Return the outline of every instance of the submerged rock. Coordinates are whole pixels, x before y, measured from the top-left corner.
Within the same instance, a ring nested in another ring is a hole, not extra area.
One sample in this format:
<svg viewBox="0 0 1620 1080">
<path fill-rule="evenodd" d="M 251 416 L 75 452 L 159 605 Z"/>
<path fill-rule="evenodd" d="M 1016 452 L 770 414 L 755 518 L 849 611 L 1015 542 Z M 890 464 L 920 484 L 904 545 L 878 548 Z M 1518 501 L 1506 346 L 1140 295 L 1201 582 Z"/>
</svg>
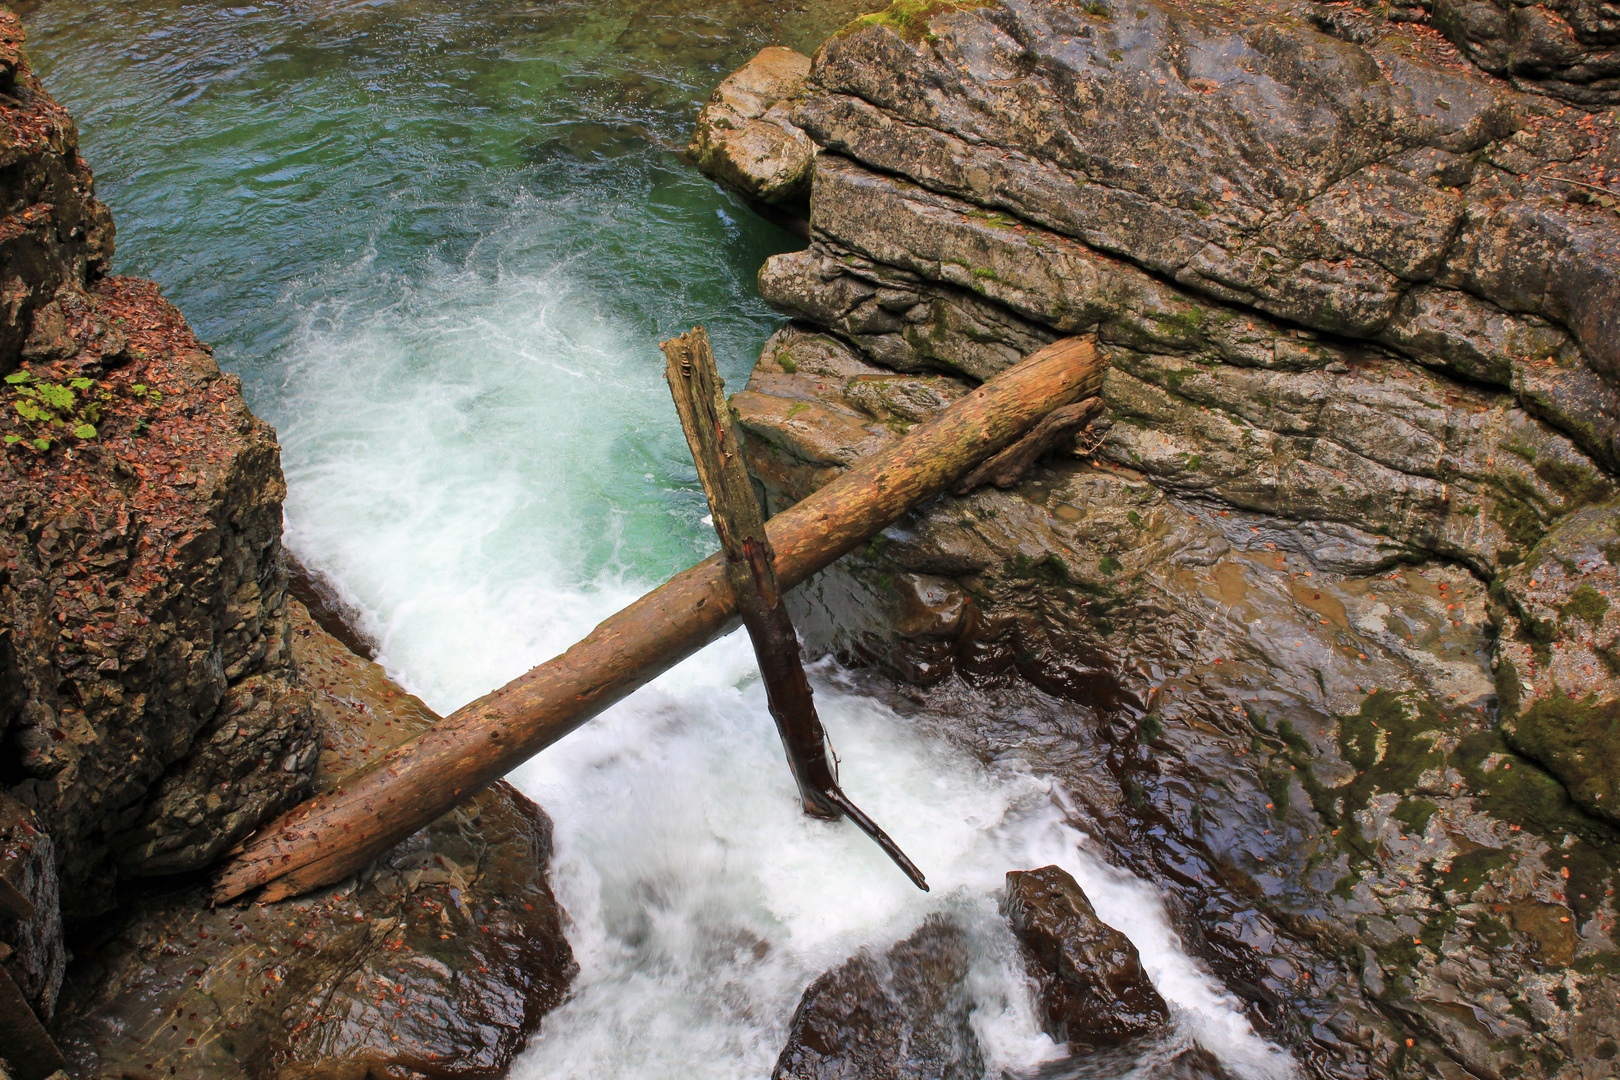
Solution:
<svg viewBox="0 0 1620 1080">
<path fill-rule="evenodd" d="M 1027 950 L 1038 987 L 1037 994 L 1047 1033 L 1057 1041 L 1085 1045 L 1120 1043 L 1152 1033 L 1169 1022 L 1168 1007 L 1143 970 L 1136 948 L 1124 935 L 1103 923 L 1074 879 L 1060 867 L 1050 866 L 1036 870 L 1008 872 L 1003 908 L 1013 930 Z"/>
<path fill-rule="evenodd" d="M 958 925 L 941 916 L 932 916 L 912 935 L 880 955 L 862 951 L 846 963 L 818 977 L 805 992 L 792 1021 L 788 1039 L 772 1075 L 774 1080 L 830 1080 L 847 1077 L 880 1080 L 978 1080 L 985 1073 L 982 1053 L 969 1021 L 970 1004 L 964 987 L 969 967 L 968 938 Z"/>
<path fill-rule="evenodd" d="M 501 1076 L 548 1011 L 560 1001 L 576 968 L 561 926 L 565 916 L 549 890 L 550 824 L 543 812 L 505 783 L 499 783 L 389 851 L 357 878 L 304 897 L 271 905 L 209 906 L 204 884 L 135 895 L 103 939 L 84 949 L 71 974 L 58 1027 L 62 1047 L 85 1078 L 161 1075 L 279 1080 L 376 1076 L 451 1078 Z M 330 637 L 293 602 L 294 651 L 312 688 L 326 746 L 319 781 L 324 786 L 437 719 L 420 701 L 393 686 L 378 668 Z"/>
</svg>

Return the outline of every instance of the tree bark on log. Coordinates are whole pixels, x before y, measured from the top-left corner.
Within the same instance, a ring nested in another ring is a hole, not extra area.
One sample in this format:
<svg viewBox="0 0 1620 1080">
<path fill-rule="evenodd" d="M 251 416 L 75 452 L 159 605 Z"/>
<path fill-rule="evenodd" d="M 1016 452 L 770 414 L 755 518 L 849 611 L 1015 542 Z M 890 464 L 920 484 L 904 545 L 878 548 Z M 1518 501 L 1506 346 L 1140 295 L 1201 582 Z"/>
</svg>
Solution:
<svg viewBox="0 0 1620 1080">
<path fill-rule="evenodd" d="M 300 805 L 250 838 L 225 866 L 212 896 L 221 903 L 263 885 L 265 902 L 291 896 L 341 879 L 725 632 L 737 613 L 737 599 L 727 580 L 723 556 L 717 555 L 679 574 L 600 624 L 584 640 L 388 752 L 332 789 Z M 767 527 L 780 588 L 789 590 L 892 523 L 913 506 L 946 491 L 978 462 L 1012 444 L 1053 409 L 1098 393 L 1104 369 L 1091 342 L 1071 337 L 1049 345 L 1002 372 L 899 440 L 770 520 Z"/>
<path fill-rule="evenodd" d="M 1053 410 L 1028 434 L 975 469 L 952 490 L 958 495 L 965 495 L 986 482 L 1004 490 L 1015 486 L 1042 457 L 1066 441 L 1071 441 L 1105 410 L 1104 402 L 1099 398 L 1094 397 Z"/>
<path fill-rule="evenodd" d="M 742 448 L 704 330 L 700 327 L 661 344 L 666 356 L 666 377 L 694 459 L 726 561 L 727 577 L 756 654 L 769 705 L 806 813 L 830 821 L 846 815 L 874 841 L 921 890 L 929 891 L 924 876 L 893 840 L 841 791 L 800 653 L 800 646 L 773 569 L 775 559 L 761 509 L 743 460 Z"/>
</svg>

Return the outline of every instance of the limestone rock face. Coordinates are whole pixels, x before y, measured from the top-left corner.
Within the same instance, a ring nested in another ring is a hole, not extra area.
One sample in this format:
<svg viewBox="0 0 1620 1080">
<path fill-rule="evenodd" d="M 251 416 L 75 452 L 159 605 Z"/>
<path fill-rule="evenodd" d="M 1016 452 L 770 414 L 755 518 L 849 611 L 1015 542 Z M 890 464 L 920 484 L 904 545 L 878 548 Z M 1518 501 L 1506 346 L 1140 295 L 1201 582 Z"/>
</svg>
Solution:
<svg viewBox="0 0 1620 1080">
<path fill-rule="evenodd" d="M 969 967 L 967 935 L 954 923 L 935 915 L 915 933 L 878 956 L 865 951 L 815 980 L 806 990 L 793 1019 L 787 1043 L 773 1073 L 773 1080 L 832 1080 L 843 1076 L 886 1080 L 976 1080 L 984 1074 L 983 1056 L 968 1020 L 970 1005 L 963 986 Z"/>
<path fill-rule="evenodd" d="M 1384 343 L 1411 361 L 1507 388 L 1612 468 L 1615 463 L 1620 217 L 1588 203 L 1575 182 L 1601 183 L 1620 166 L 1614 113 L 1571 117 L 1471 71 L 1439 42 L 1394 28 L 1363 45 L 1315 31 L 1286 4 L 1245 5 L 1242 16 L 1149 3 L 1115 9 L 1024 1 L 928 8 L 926 37 L 896 32 L 880 17 L 858 22 L 824 46 L 793 119 L 825 149 L 817 171 L 816 244 L 762 275 L 764 292 L 787 309 L 830 325 L 827 308 L 853 319 L 852 333 L 918 336 L 939 317 L 902 306 L 897 295 L 863 306 L 880 287 L 918 290 L 893 270 L 976 294 L 1045 327 L 1121 338 L 1225 339 L 1223 363 L 1294 365 L 1263 342 L 1246 343 L 1228 305 L 1269 314 L 1295 327 Z M 1128 307 L 1135 327 L 1111 325 Z M 830 155 L 859 162 L 853 174 Z"/>
<path fill-rule="evenodd" d="M 114 228 L 108 208 L 94 198 L 91 172 L 78 153 L 78 133 L 71 116 L 45 92 L 21 51 L 25 33 L 15 13 L 0 9 L 0 169 L 4 170 L 0 188 L 0 315 L 0 376 L 12 372 L 27 341 L 35 352 L 50 351 L 49 330 L 63 318 L 51 305 L 60 287 L 74 288 L 104 272 L 113 252 Z"/>
<path fill-rule="evenodd" d="M 1038 996 L 1048 1032 L 1055 1040 L 1081 1044 L 1116 1043 L 1149 1034 L 1169 1022 L 1169 1009 L 1142 969 L 1137 950 L 1125 936 L 1100 921 L 1083 891 L 1067 872 L 1053 865 L 1036 870 L 1008 872 L 1003 909 L 1012 927 L 1028 951 L 1039 987 Z"/>
<path fill-rule="evenodd" d="M 1516 85 L 1587 105 L 1613 105 L 1620 101 L 1620 19 L 1608 5 L 1566 0 L 1532 3 L 1527 0 L 1401 0 L 1390 7 L 1390 18 L 1426 20 L 1458 46 L 1483 70 L 1512 79 Z M 1324 21 L 1335 26 L 1341 19 L 1329 15 Z"/>
<path fill-rule="evenodd" d="M 562 929 L 563 914 L 549 890 L 550 823 L 542 811 L 502 782 L 389 851 L 357 880 L 280 904 L 209 907 L 205 886 L 149 891 L 124 911 L 74 968 L 64 995 L 58 1040 L 84 1078 L 171 1074 L 230 1080 L 244 1075 L 269 1080 L 331 1080 L 367 1076 L 477 1078 L 501 1075 L 564 992 L 576 968 Z M 325 786 L 438 719 L 419 701 L 391 684 L 379 668 L 348 651 L 291 601 L 294 655 L 315 690 L 315 710 L 326 747 L 319 782 Z"/>
<path fill-rule="evenodd" d="M 902 4 L 855 21 L 821 49 L 792 117 L 818 144 L 810 246 L 766 263 L 761 293 L 796 320 L 770 341 L 736 407 L 748 434 L 747 459 L 775 510 L 801 498 L 950 398 L 1060 335 L 1089 335 L 1110 362 L 1103 420 L 1015 489 L 945 497 L 913 513 L 791 595 L 809 647 L 878 666 L 913 685 L 879 694 L 987 758 L 1016 755 L 1067 788 L 1081 825 L 1113 860 L 1163 884 L 1178 933 L 1312 1077 L 1473 1075 L 1586 1080 L 1594 1047 L 1612 1039 L 1620 836 L 1602 813 L 1608 687 L 1609 520 L 1620 458 L 1620 216 L 1580 192 L 1620 170 L 1615 111 L 1568 110 L 1481 73 L 1435 32 L 1339 5 L 993 2 Z M 1514 711 L 1512 672 L 1541 694 Z"/>
<path fill-rule="evenodd" d="M 816 145 L 790 120 L 791 105 L 802 91 L 811 66 L 811 59 L 789 49 L 773 46 L 764 49 L 720 84 L 699 117 L 689 153 L 699 169 L 743 194 L 769 203 L 796 204 L 808 198 Z"/>
<path fill-rule="evenodd" d="M 109 399 L 97 437 L 41 452 L 13 445 L 0 465 L 0 617 L 10 632 L 0 642 L 0 667 L 9 672 L 0 701 L 0 731 L 13 763 L 3 781 L 11 796 L 35 810 L 57 846 L 65 902 L 73 915 L 106 910 L 115 880 L 201 868 L 307 790 L 318 749 L 308 702 L 288 649 L 284 572 L 279 567 L 280 503 L 284 490 L 273 432 L 246 409 L 237 379 L 223 374 L 174 309 L 149 282 L 109 278 L 62 302 L 77 353 L 29 369 L 42 379 L 92 378 Z M 115 356 L 94 351 L 114 335 L 119 342 Z M 158 390 L 162 401 L 139 395 L 136 385 Z"/>
</svg>

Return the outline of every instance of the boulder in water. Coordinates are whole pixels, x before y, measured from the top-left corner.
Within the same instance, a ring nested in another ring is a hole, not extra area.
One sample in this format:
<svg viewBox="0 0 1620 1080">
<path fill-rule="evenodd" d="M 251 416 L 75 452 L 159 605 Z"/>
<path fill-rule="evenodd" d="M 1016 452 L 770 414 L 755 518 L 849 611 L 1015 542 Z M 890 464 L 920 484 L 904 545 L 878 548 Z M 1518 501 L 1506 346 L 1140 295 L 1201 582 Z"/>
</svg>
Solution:
<svg viewBox="0 0 1620 1080">
<path fill-rule="evenodd" d="M 1137 949 L 1126 936 L 1102 922 L 1074 878 L 1058 866 L 1048 866 L 1036 870 L 1009 872 L 1003 910 L 1026 950 L 1030 971 L 1038 985 L 1038 1000 L 1047 1033 L 1055 1039 L 1073 1044 L 1116 1044 L 1160 1029 L 1169 1019 L 1167 1006 L 1142 969 Z"/>
<path fill-rule="evenodd" d="M 789 1038 L 773 1073 L 773 1080 L 828 1080 L 853 1076 L 872 1080 L 978 1080 L 984 1073 L 982 1054 L 969 1022 L 971 1007 L 964 985 L 969 965 L 967 936 L 955 922 L 933 915 L 918 931 L 879 956 L 864 950 L 844 964 L 818 977 L 807 989 L 793 1018 Z"/>
<path fill-rule="evenodd" d="M 775 46 L 762 49 L 753 59 L 721 83 L 700 115 L 689 152 L 700 170 L 746 195 L 770 203 L 795 203 L 808 197 L 816 145 L 789 119 L 789 113 L 810 72 L 811 59 L 792 50 Z"/>
</svg>

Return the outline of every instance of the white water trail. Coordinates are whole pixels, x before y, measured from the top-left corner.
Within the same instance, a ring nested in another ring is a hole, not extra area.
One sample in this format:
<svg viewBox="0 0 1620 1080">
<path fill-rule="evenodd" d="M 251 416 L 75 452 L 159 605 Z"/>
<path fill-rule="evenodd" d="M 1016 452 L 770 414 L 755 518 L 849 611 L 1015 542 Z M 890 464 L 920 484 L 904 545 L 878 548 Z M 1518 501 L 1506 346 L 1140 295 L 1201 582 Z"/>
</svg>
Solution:
<svg viewBox="0 0 1620 1080">
<path fill-rule="evenodd" d="M 551 1015 L 512 1073 L 516 1080 L 623 1078 L 759 1078 L 769 1075 L 804 986 L 863 947 L 880 949 L 910 934 L 930 912 L 952 913 L 973 939 L 974 1022 L 992 1077 L 1034 1069 L 1064 1055 L 1040 1029 L 1016 947 L 996 908 L 1006 871 L 1058 864 L 1077 877 L 1103 919 L 1131 936 L 1185 1039 L 1195 1039 L 1242 1080 L 1283 1080 L 1292 1062 L 1253 1033 L 1233 999 L 1182 951 L 1151 885 L 1109 868 L 1089 854 L 1052 783 L 1017 766 L 987 767 L 953 744 L 923 735 L 882 705 L 818 679 L 818 705 L 843 762 L 844 788 L 926 872 L 934 892 L 920 894 L 853 825 L 812 821 L 801 815 L 745 636 L 736 634 L 706 649 L 518 770 L 512 779 L 552 814 L 557 830 L 553 878 L 581 969 L 569 1000 Z M 439 267 L 412 280 L 383 281 L 386 304 L 309 303 L 289 371 L 287 540 L 299 558 L 342 587 L 395 678 L 445 712 L 563 649 L 624 603 L 712 545 L 660 377 L 657 355 L 562 270 L 522 278 Z"/>
</svg>

